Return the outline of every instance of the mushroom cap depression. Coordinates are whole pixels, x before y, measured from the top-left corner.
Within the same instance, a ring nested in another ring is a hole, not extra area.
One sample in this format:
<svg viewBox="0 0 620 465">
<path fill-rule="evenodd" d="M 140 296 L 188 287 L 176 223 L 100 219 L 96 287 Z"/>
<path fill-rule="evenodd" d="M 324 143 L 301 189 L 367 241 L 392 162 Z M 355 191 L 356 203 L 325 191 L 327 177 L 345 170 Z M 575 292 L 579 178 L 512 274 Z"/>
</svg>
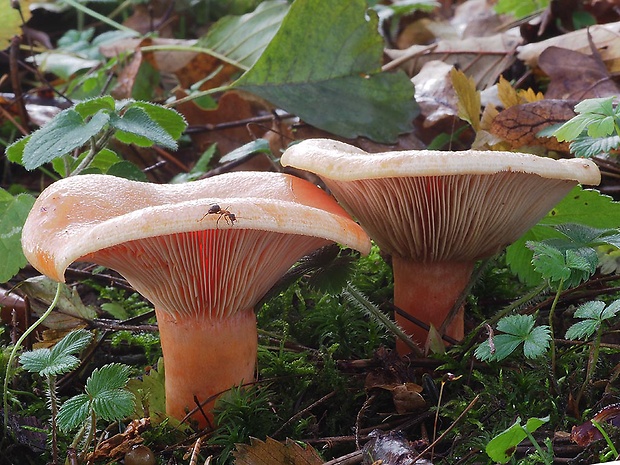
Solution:
<svg viewBox="0 0 620 465">
<path fill-rule="evenodd" d="M 133 286 L 162 310 L 194 313 L 208 310 L 217 314 L 251 308 L 278 278 L 300 257 L 331 241 L 338 242 L 367 254 L 371 243 L 364 232 L 331 197 L 307 181 L 281 173 L 239 172 L 226 174 L 189 183 L 162 185 L 132 181 L 108 175 L 81 175 L 60 180 L 45 189 L 35 203 L 22 231 L 22 245 L 27 259 L 40 272 L 58 281 L 64 281 L 64 271 L 73 261 L 90 261 L 115 269 L 125 276 Z M 221 210 L 212 213 L 214 204 Z"/>
<path fill-rule="evenodd" d="M 369 234 L 385 252 L 419 262 L 442 261 L 471 261 L 493 255 L 517 239 L 537 222 L 578 183 L 593 185 L 600 183 L 600 172 L 594 163 L 585 159 L 556 160 L 522 153 L 483 151 L 444 152 L 427 150 L 368 153 L 347 144 L 326 139 L 309 139 L 290 147 L 281 157 L 281 164 L 316 173 L 346 209 L 356 217 Z"/>
</svg>

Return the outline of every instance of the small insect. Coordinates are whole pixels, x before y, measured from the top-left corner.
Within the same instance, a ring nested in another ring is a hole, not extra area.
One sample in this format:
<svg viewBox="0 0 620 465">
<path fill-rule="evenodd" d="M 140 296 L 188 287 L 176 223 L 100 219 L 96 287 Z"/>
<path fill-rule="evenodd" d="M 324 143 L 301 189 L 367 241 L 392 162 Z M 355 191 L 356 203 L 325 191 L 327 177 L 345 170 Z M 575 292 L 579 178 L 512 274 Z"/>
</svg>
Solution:
<svg viewBox="0 0 620 465">
<path fill-rule="evenodd" d="M 235 214 L 230 212 L 228 209 L 223 209 L 217 204 L 213 204 L 203 216 L 199 221 L 201 221 L 206 217 L 211 214 L 219 214 L 218 218 L 216 222 L 217 227 L 221 218 L 223 217 L 227 224 L 233 225 L 237 219 Z"/>
</svg>

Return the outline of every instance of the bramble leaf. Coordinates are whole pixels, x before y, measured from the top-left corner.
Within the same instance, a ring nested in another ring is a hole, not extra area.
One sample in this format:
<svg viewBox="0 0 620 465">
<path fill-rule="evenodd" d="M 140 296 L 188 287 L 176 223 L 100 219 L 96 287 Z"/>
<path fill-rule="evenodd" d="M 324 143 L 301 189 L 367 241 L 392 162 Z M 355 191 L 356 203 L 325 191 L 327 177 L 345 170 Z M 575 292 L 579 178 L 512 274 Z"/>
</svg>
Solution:
<svg viewBox="0 0 620 465">
<path fill-rule="evenodd" d="M 155 144 L 174 150 L 178 147 L 175 139 L 162 127 L 149 117 L 149 115 L 142 109 L 138 107 L 130 107 L 121 116 L 114 114 L 110 114 L 110 125 L 117 130 L 114 135 L 120 141 L 127 144 L 132 143 L 141 147 L 149 147 Z"/>
<path fill-rule="evenodd" d="M 102 111 L 97 112 L 89 121 L 85 121 L 79 113 L 73 109 L 68 109 L 62 111 L 48 123 L 30 136 L 23 150 L 23 165 L 27 170 L 32 170 L 54 159 L 81 147 L 100 132 L 109 122 L 110 114 Z"/>
</svg>

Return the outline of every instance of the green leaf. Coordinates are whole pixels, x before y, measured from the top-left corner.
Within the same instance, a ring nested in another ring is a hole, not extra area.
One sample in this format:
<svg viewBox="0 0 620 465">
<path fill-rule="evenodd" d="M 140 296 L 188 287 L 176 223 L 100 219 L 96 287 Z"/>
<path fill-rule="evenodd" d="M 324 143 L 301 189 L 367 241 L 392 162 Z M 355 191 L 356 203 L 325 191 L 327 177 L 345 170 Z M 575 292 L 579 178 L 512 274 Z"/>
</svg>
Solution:
<svg viewBox="0 0 620 465">
<path fill-rule="evenodd" d="M 274 36 L 289 9 L 288 2 L 280 0 L 262 2 L 253 12 L 240 16 L 227 16 L 221 19 L 211 26 L 207 35 L 198 42 L 197 46 L 211 49 L 231 59 L 249 69 L 255 63 Z"/>
<path fill-rule="evenodd" d="M 99 97 L 85 100 L 79 103 L 74 106 L 74 110 L 84 119 L 95 114 L 100 111 L 113 113 L 115 110 L 115 101 L 113 97 L 109 96 L 103 96 Z"/>
<path fill-rule="evenodd" d="M 593 335 L 601 326 L 604 321 L 615 317 L 620 310 L 620 298 L 607 306 L 601 301 L 590 301 L 583 304 L 578 308 L 574 315 L 575 318 L 582 318 L 585 320 L 576 323 L 569 327 L 566 333 L 566 339 L 586 339 Z"/>
<path fill-rule="evenodd" d="M 584 135 L 579 136 L 571 142 L 570 147 L 571 153 L 575 154 L 576 157 L 589 158 L 602 154 L 607 154 L 614 150 L 618 149 L 620 146 L 620 136 L 616 134 L 600 138 L 595 138 Z"/>
<path fill-rule="evenodd" d="M 546 226 L 567 223 L 575 223 L 592 227 L 609 229 L 620 227 L 620 202 L 614 202 L 612 198 L 601 194 L 597 191 L 588 189 L 577 186 L 540 221 L 537 225 L 532 228 L 518 240 L 506 249 L 506 259 L 512 271 L 522 280 L 530 285 L 535 285 L 543 281 L 540 273 L 536 272 L 532 264 L 533 252 L 525 246 L 528 241 L 536 242 L 555 237 L 561 237 L 561 233 Z"/>
<path fill-rule="evenodd" d="M 75 109 L 67 109 L 60 113 L 44 126 L 32 134 L 26 144 L 23 151 L 23 166 L 29 170 L 35 169 L 41 165 L 81 147 L 104 128 L 108 124 L 110 117 L 109 113 L 101 111 L 97 113 L 87 123 Z"/>
<path fill-rule="evenodd" d="M 138 107 L 130 107 L 120 117 L 113 113 L 110 118 L 110 125 L 117 130 L 114 135 L 120 141 L 127 144 L 134 144 L 143 147 L 151 147 L 154 143 L 173 150 L 178 148 L 177 142 L 167 131 L 154 121 L 150 117 L 144 110 Z"/>
<path fill-rule="evenodd" d="M 86 383 L 86 391 L 94 398 L 108 391 L 124 388 L 127 384 L 130 370 L 129 366 L 117 363 L 105 365 L 99 369 L 95 369 L 89 378 Z"/>
<path fill-rule="evenodd" d="M 487 340 L 478 347 L 475 352 L 476 357 L 483 361 L 500 361 L 504 359 L 514 352 L 520 344 L 524 343 L 524 355 L 528 358 L 536 358 L 544 354 L 549 346 L 550 340 L 550 331 L 548 326 L 542 325 L 535 327 L 535 320 L 533 316 L 529 315 L 513 315 L 502 318 L 497 325 L 497 330 L 506 333 L 493 336 L 493 341 L 494 351 L 491 350 L 491 344 Z"/>
<path fill-rule="evenodd" d="M 532 329 L 530 333 L 524 338 L 524 354 L 526 358 L 534 359 L 539 357 L 546 353 L 550 343 L 551 335 L 549 327 L 545 325 L 541 326 L 538 326 Z"/>
<path fill-rule="evenodd" d="M 127 387 L 130 392 L 134 393 L 137 400 L 137 412 L 148 411 L 152 422 L 157 424 L 167 419 L 165 400 L 165 375 L 163 358 L 159 358 L 157 366 L 157 369 L 151 369 L 148 373 L 139 379 L 133 378 L 129 380 Z M 171 418 L 168 421 L 175 423 L 175 419 Z"/>
<path fill-rule="evenodd" d="M 92 399 L 91 407 L 97 416 L 107 421 L 119 420 L 132 414 L 135 407 L 135 396 L 125 388 L 129 380 L 130 367 L 122 364 L 114 363 L 102 366 L 100 369 L 95 369 L 86 382 L 86 391 Z"/>
<path fill-rule="evenodd" d="M 140 108 L 148 115 L 150 119 L 165 131 L 172 139 L 177 140 L 181 137 L 187 126 L 187 124 L 183 116 L 175 110 L 147 102 L 141 101 L 136 101 L 129 104 L 129 107 L 134 108 Z"/>
<path fill-rule="evenodd" d="M 57 419 L 60 429 L 65 432 L 68 432 L 80 426 L 89 418 L 90 408 L 90 400 L 88 395 L 84 394 L 78 394 L 65 402 L 59 410 Z"/>
<path fill-rule="evenodd" d="M 69 333 L 60 340 L 52 349 L 44 348 L 34 350 L 23 353 L 20 358 L 20 362 L 27 371 L 39 373 L 42 377 L 53 376 L 69 372 L 78 366 L 80 360 L 72 354 L 78 353 L 82 350 L 89 344 L 92 337 L 91 333 L 85 330 L 77 330 Z"/>
<path fill-rule="evenodd" d="M 92 339 L 92 333 L 83 329 L 72 331 L 66 335 L 52 347 L 51 352 L 53 357 L 60 355 L 73 354 L 79 353 L 89 345 Z"/>
<path fill-rule="evenodd" d="M 31 136 L 31 135 L 20 138 L 11 144 L 6 148 L 5 152 L 6 156 L 9 161 L 23 165 L 23 151 Z"/>
<path fill-rule="evenodd" d="M 220 158 L 219 163 L 226 163 L 242 159 L 247 156 L 256 153 L 264 153 L 271 154 L 271 151 L 269 143 L 266 139 L 259 138 L 247 143 L 242 146 L 235 149 L 224 156 Z"/>
<path fill-rule="evenodd" d="M 23 225 L 35 201 L 34 197 L 28 194 L 20 194 L 14 197 L 5 190 L 0 188 L 0 258 L 0 283 L 6 282 L 18 273 L 20 269 L 26 265 L 27 261 L 23 254 L 21 244 L 21 236 Z"/>
<path fill-rule="evenodd" d="M 531 433 L 535 432 L 538 428 L 549 421 L 549 417 L 543 418 L 529 418 L 525 425 L 521 425 L 521 421 L 519 417 L 515 423 L 492 439 L 485 448 L 486 452 L 493 461 L 501 463 L 507 463 L 516 451 L 516 447 L 527 437 L 527 432 Z"/>
<path fill-rule="evenodd" d="M 309 124 L 347 138 L 362 136 L 381 142 L 394 142 L 399 134 L 410 131 L 418 109 L 414 99 L 413 85 L 403 72 L 381 73 L 383 41 L 377 30 L 377 18 L 374 12 L 366 13 L 366 3 L 362 0 L 341 1 L 337 0 L 298 0 L 292 4 L 277 33 L 253 67 L 236 82 L 234 86 L 258 95 L 288 111 L 297 115 Z"/>
</svg>

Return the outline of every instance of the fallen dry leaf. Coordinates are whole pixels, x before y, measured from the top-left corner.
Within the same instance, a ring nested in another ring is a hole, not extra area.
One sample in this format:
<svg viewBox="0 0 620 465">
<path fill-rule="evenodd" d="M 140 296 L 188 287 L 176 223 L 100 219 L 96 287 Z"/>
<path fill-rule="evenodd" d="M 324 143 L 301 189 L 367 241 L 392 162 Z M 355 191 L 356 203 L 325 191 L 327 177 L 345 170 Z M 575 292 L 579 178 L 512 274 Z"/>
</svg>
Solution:
<svg viewBox="0 0 620 465">
<path fill-rule="evenodd" d="M 457 66 L 467 75 L 473 77 L 478 89 L 484 89 L 494 84 L 500 74 L 514 63 L 515 59 L 514 55 L 517 47 L 521 41 L 520 37 L 507 33 L 503 33 L 488 37 L 447 40 L 440 41 L 432 45 L 415 45 L 404 50 L 396 50 L 392 49 L 386 50 L 386 54 L 393 60 L 401 64 L 402 68 L 411 76 L 415 76 L 428 61 L 437 60 Z"/>
<path fill-rule="evenodd" d="M 458 100 L 450 77 L 450 73 L 453 68 L 451 65 L 438 61 L 430 61 L 424 65 L 418 74 L 412 78 L 415 88 L 415 98 L 420 107 L 421 114 L 424 118 L 423 127 L 427 128 L 446 118 L 452 118 L 457 116 Z"/>
<path fill-rule="evenodd" d="M 236 445 L 237 450 L 233 453 L 236 465 L 274 465 L 278 464 L 299 465 L 320 465 L 324 462 L 314 448 L 309 446 L 303 447 L 297 442 L 287 439 L 284 444 L 268 437 L 264 442 L 255 438 L 251 438 L 251 445 L 241 444 Z"/>
<path fill-rule="evenodd" d="M 499 113 L 494 119 L 490 128 L 490 133 L 500 137 L 505 141 L 510 144 L 511 148 L 517 148 L 536 145 L 543 146 L 550 150 L 569 152 L 569 145 L 565 142 L 560 143 L 553 137 L 538 137 L 537 135 L 540 131 L 553 124 L 563 123 L 575 115 L 573 108 L 577 102 L 573 101 L 544 99 L 540 101 L 513 106 Z"/>
<path fill-rule="evenodd" d="M 517 58 L 523 61 L 532 68 L 537 68 L 539 58 L 543 51 L 552 46 L 555 46 L 588 54 L 592 51 L 587 37 L 590 33 L 592 41 L 601 54 L 601 57 L 611 74 L 620 73 L 620 42 L 618 39 L 620 32 L 620 22 L 591 26 L 586 29 L 582 29 L 555 37 L 546 40 L 517 47 Z"/>
<path fill-rule="evenodd" d="M 539 67 L 551 78 L 546 95 L 547 99 L 581 100 L 586 98 L 605 97 L 618 94 L 620 90 L 611 77 L 599 53 L 594 49 L 592 55 L 552 46 L 544 50 L 541 54 L 538 61 Z"/>
<path fill-rule="evenodd" d="M 90 463 L 96 460 L 101 460 L 105 459 L 109 462 L 121 459 L 128 452 L 135 446 L 143 442 L 144 440 L 141 435 L 150 425 L 150 421 L 147 417 L 131 421 L 123 433 L 117 434 L 101 442 L 93 452 L 89 453 L 86 462 Z"/>
</svg>

